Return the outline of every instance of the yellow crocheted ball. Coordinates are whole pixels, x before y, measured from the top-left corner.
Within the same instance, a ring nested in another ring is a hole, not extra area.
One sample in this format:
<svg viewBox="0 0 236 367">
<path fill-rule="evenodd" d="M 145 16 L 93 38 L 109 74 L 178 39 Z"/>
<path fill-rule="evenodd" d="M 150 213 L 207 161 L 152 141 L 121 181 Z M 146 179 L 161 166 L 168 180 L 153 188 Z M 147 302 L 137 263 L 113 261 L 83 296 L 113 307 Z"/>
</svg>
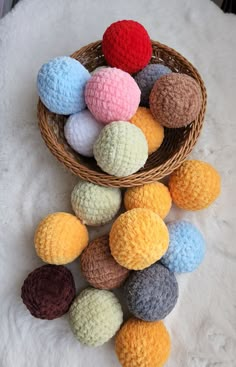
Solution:
<svg viewBox="0 0 236 367">
<path fill-rule="evenodd" d="M 149 266 L 161 258 L 167 250 L 169 241 L 169 237 L 168 230 L 164 222 L 159 215 L 148 209 L 139 208 L 135 208 L 120 215 L 114 222 L 110 232 L 109 243 L 112 255 L 119 264 L 129 269 L 136 270 L 141 270 Z"/>
<path fill-rule="evenodd" d="M 125 193 L 124 199 L 124 203 L 126 210 L 130 210 L 134 208 L 146 208 L 150 209 L 159 215 L 163 219 L 166 217 L 170 210 L 172 202 L 171 196 L 167 187 L 163 184 L 159 182 L 147 184 L 137 187 L 129 188 Z"/>
<path fill-rule="evenodd" d="M 148 322 L 136 319 L 137 318 L 131 318 L 122 326 L 117 335 L 115 341 L 115 348 L 117 356 L 122 366 L 123 367 L 163 367 L 169 356 L 171 347 L 171 342 L 169 334 L 165 326 L 162 321 L 152 322 Z"/>
<path fill-rule="evenodd" d="M 59 265 L 60 264 L 66 264 L 71 262 L 79 256 L 88 243 L 88 232 L 86 226 L 81 223 L 81 221 L 71 214 L 62 212 L 58 212 L 49 215 L 40 222 L 36 230 L 34 239 L 35 247 L 37 254 L 46 263 Z"/>
<path fill-rule="evenodd" d="M 221 179 L 219 173 L 209 164 L 202 161 L 196 160 L 190 160 L 185 162 L 171 175 L 169 183 L 169 189 L 174 203 L 179 207 L 183 209 L 190 210 L 198 210 L 206 208 L 219 196 L 221 188 Z"/>
<path fill-rule="evenodd" d="M 130 122 L 142 130 L 143 134 L 144 134 L 148 144 L 148 152 L 149 156 L 151 154 L 159 148 L 163 141 L 164 137 L 164 129 L 162 125 L 156 120 L 154 118 L 149 108 L 141 107 L 140 106 L 134 116 L 130 119 Z"/>
</svg>

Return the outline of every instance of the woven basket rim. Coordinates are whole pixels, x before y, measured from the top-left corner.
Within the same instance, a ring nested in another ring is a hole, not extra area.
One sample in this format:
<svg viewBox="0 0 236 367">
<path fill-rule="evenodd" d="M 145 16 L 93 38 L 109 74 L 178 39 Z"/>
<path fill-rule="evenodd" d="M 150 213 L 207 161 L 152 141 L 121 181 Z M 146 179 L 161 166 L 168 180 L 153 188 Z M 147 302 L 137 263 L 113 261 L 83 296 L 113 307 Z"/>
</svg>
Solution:
<svg viewBox="0 0 236 367">
<path fill-rule="evenodd" d="M 186 65 L 191 75 L 198 83 L 201 89 L 202 95 L 202 105 L 197 119 L 193 122 L 194 126 L 190 131 L 188 136 L 181 147 L 170 159 L 156 167 L 138 172 L 126 177 L 117 177 L 101 172 L 96 171 L 84 165 L 74 158 L 72 154 L 68 151 L 58 142 L 56 137 L 50 128 L 47 117 L 50 112 L 43 104 L 39 98 L 38 104 L 38 121 L 41 134 L 47 146 L 55 157 L 68 169 L 74 174 L 87 181 L 99 184 L 103 186 L 118 187 L 131 187 L 153 182 L 161 179 L 171 173 L 181 165 L 193 148 L 196 143 L 201 131 L 203 124 L 206 109 L 207 97 L 206 89 L 203 81 L 197 70 L 188 60 L 175 50 L 161 43 L 152 40 L 152 45 L 165 52 L 171 54 L 172 59 L 174 57 Z M 70 56 L 76 58 L 84 53 L 101 45 L 101 40 L 100 40 L 84 46 Z"/>
</svg>

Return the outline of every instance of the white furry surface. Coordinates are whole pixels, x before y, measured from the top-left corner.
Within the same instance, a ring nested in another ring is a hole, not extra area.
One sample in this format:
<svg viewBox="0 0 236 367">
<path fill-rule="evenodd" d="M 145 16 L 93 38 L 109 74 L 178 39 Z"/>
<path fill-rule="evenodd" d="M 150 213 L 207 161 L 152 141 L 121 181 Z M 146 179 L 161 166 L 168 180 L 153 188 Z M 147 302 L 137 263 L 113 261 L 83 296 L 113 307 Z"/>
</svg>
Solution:
<svg viewBox="0 0 236 367">
<path fill-rule="evenodd" d="M 112 341 L 97 349 L 85 348 L 75 340 L 70 330 L 66 317 L 52 321 L 39 320 L 32 317 L 21 302 L 20 289 L 25 276 L 36 267 L 42 264 L 35 254 L 33 243 L 34 229 L 41 218 L 52 211 L 70 211 L 70 192 L 77 179 L 64 170 L 44 146 L 37 125 L 36 110 L 37 96 L 35 79 L 41 64 L 54 56 L 71 54 L 75 50 L 92 41 L 100 39 L 106 27 L 115 20 L 129 18 L 137 19 L 146 27 L 152 38 L 167 44 L 182 53 L 199 69 L 208 89 L 208 109 L 203 131 L 193 154 L 196 158 L 205 160 L 217 167 L 222 176 L 222 195 L 208 210 L 194 213 L 173 209 L 168 219 L 179 218 L 191 219 L 201 230 L 207 241 L 207 254 L 203 264 L 195 273 L 178 276 L 180 287 L 180 296 L 177 306 L 165 321 L 172 337 L 172 354 L 166 366 L 171 367 L 234 367 L 236 355 L 235 320 L 236 294 L 235 290 L 236 236 L 236 170 L 236 119 L 235 115 L 236 77 L 235 67 L 236 51 L 236 16 L 225 14 L 209 0 L 121 0 L 117 1 L 105 0 L 23 0 L 0 23 L 0 113 L 1 125 L 0 142 L 1 187 L 0 208 L 1 212 L 0 245 L 1 302 L 0 307 L 0 367 L 119 367 Z M 69 266 L 75 276 L 78 290 L 86 284 L 79 278 L 78 261 Z"/>
</svg>

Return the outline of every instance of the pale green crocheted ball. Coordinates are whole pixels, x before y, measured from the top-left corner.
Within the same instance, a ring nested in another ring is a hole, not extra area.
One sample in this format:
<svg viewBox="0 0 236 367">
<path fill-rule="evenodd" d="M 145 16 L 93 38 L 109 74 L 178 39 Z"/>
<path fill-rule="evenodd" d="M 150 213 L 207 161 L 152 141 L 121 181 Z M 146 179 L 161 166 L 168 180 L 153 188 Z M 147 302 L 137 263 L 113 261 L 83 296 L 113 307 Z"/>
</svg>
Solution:
<svg viewBox="0 0 236 367">
<path fill-rule="evenodd" d="M 125 177 L 138 171 L 142 167 L 143 167 L 148 157 L 148 145 L 145 137 L 141 129 L 126 121 L 116 121 L 105 126 L 100 133 L 93 147 L 94 156 L 100 168 L 107 173 L 119 177 Z"/>
<path fill-rule="evenodd" d="M 80 181 L 74 188 L 71 195 L 71 199 L 72 207 L 76 215 L 84 224 L 93 226 L 102 225 L 110 221 L 117 213 L 120 207 L 122 198 L 120 189 L 100 186 L 89 182 L 84 181 Z"/>
<path fill-rule="evenodd" d="M 120 327 L 123 321 L 123 314 L 120 303 L 116 297 L 112 292 L 104 290 L 100 290 L 92 288 L 88 288 L 83 291 L 80 294 L 74 301 L 69 310 L 69 319 L 72 330 L 76 338 L 82 343 L 89 346 L 100 346 L 112 338 L 116 333 Z"/>
</svg>

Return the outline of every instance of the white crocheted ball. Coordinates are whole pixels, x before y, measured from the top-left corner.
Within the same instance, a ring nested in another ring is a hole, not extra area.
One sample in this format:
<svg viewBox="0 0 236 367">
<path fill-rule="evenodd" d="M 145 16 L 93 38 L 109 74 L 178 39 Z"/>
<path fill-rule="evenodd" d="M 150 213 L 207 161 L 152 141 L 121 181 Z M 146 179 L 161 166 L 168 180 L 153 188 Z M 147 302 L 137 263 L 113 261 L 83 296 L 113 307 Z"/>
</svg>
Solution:
<svg viewBox="0 0 236 367">
<path fill-rule="evenodd" d="M 120 207 L 122 198 L 120 189 L 100 186 L 89 182 L 81 181 L 74 187 L 71 195 L 71 199 L 72 207 L 76 215 L 84 224 L 94 226 L 102 225 L 112 220 L 117 213 Z"/>
<path fill-rule="evenodd" d="M 69 145 L 77 152 L 85 156 L 89 157 L 93 157 L 93 146 L 98 136 L 104 125 L 97 121 L 93 116 L 87 109 L 78 113 L 71 115 L 68 119 L 65 125 L 64 130 L 65 137 Z"/>
<path fill-rule="evenodd" d="M 104 127 L 94 145 L 94 156 L 99 167 L 108 174 L 120 177 L 124 177 L 132 174 L 138 171 L 142 167 L 143 167 L 148 157 L 148 145 L 145 137 L 141 129 L 126 121 L 115 121 Z"/>
</svg>

